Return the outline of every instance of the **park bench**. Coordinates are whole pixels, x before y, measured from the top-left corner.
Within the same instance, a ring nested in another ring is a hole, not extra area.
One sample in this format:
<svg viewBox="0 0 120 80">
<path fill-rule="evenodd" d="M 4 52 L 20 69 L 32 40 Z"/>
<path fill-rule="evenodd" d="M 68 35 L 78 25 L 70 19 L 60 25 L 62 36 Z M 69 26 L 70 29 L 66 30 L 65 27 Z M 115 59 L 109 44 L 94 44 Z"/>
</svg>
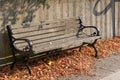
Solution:
<svg viewBox="0 0 120 80">
<path fill-rule="evenodd" d="M 12 63 L 10 68 L 13 69 L 15 63 L 19 61 L 21 61 L 27 68 L 31 76 L 31 71 L 28 65 L 28 61 L 30 57 L 30 56 L 39 55 L 42 57 L 42 56 L 46 56 L 53 55 L 57 52 L 63 51 L 71 49 L 78 48 L 81 50 L 81 47 L 85 45 L 88 45 L 92 47 L 95 51 L 95 57 L 98 57 L 97 48 L 96 50 L 95 44 L 98 39 L 100 39 L 100 31 L 96 28 L 98 27 L 92 26 L 86 26 L 82 25 L 82 22 L 80 18 L 72 18 L 68 19 L 63 19 L 52 21 L 41 21 L 41 24 L 37 25 L 25 26 L 13 26 L 7 25 L 7 29 L 8 33 L 10 46 L 13 54 L 13 59 L 14 59 L 13 63 Z M 18 54 L 19 54 L 19 56 L 15 55 Z"/>
</svg>

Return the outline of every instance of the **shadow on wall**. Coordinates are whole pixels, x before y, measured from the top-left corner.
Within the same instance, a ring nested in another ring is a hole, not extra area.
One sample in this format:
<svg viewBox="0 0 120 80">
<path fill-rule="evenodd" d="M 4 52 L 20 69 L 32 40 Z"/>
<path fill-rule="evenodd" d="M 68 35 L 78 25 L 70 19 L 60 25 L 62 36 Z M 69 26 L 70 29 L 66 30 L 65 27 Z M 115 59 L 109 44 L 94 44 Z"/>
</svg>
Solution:
<svg viewBox="0 0 120 80">
<path fill-rule="evenodd" d="M 99 16 L 103 14 L 106 14 L 108 10 L 112 7 L 112 2 L 114 1 L 110 0 L 110 1 L 108 5 L 106 5 L 106 6 L 102 11 L 98 12 L 97 9 L 96 9 L 100 2 L 101 1 L 103 0 L 97 0 L 93 9 L 93 13 L 95 16 Z"/>
<path fill-rule="evenodd" d="M 115 2 L 120 2 L 120 0 L 115 0 Z"/>
<path fill-rule="evenodd" d="M 22 20 L 20 21 L 20 25 L 23 25 L 25 23 L 32 22 L 33 18 L 35 17 L 34 12 L 39 9 L 42 4 L 43 6 L 47 5 L 46 2 L 46 0 L 0 0 L 0 54 L 1 52 L 0 56 L 0 58 L 2 54 L 8 54 L 7 51 L 8 53 L 7 49 L 9 49 L 8 46 L 8 41 L 6 33 L 6 29 L 5 26 L 9 24 L 10 25 L 15 25 L 17 21 L 19 21 L 21 18 L 22 17 Z M 23 18 L 22 16 L 23 14 L 24 16 Z M 40 1 L 42 2 L 37 2 Z"/>
</svg>

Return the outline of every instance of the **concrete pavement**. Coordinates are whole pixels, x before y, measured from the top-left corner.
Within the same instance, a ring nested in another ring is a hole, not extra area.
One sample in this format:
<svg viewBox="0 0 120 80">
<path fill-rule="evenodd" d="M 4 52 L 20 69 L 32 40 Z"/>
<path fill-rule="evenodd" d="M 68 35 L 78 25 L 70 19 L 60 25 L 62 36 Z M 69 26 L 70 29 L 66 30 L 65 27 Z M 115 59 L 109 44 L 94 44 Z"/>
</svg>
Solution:
<svg viewBox="0 0 120 80">
<path fill-rule="evenodd" d="M 58 80 L 120 80 L 120 54 L 115 54 L 117 55 L 112 55 L 109 57 L 103 58 L 96 60 L 94 68 L 94 71 L 91 72 L 90 75 L 73 75 L 66 77 L 59 78 Z"/>
<path fill-rule="evenodd" d="M 107 76 L 99 80 L 120 80 L 120 69 L 119 71 L 109 75 L 110 76 Z"/>
</svg>

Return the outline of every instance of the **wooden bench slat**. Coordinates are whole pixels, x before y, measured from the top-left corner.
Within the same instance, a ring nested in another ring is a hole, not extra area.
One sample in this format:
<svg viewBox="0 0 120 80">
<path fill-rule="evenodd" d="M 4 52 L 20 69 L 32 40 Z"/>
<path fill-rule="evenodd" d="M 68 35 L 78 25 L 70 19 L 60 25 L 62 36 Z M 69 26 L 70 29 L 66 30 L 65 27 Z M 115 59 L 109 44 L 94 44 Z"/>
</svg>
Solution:
<svg viewBox="0 0 120 80">
<path fill-rule="evenodd" d="M 73 20 L 64 20 L 66 21 L 56 22 L 54 24 L 50 23 L 46 23 L 44 24 L 43 22 L 41 30 L 42 29 L 43 30 L 44 29 L 48 29 L 58 27 L 65 26 L 69 27 L 68 24 L 71 25 L 75 24 L 79 24 L 79 23 L 78 19 L 77 21 Z M 16 28 L 15 24 L 13 27 L 12 25 L 12 29 L 13 33 L 17 33 L 20 34 L 18 33 L 24 32 L 35 31 L 40 30 L 40 29 L 39 25 L 27 26 L 29 27 L 17 26 Z"/>
<path fill-rule="evenodd" d="M 33 40 L 33 45 L 38 44 L 45 43 L 51 41 L 58 40 L 71 37 L 76 36 L 77 38 L 76 33 L 71 33 L 69 34 L 65 34 L 52 37 L 48 38 L 46 38 L 38 40 Z M 79 36 L 81 37 L 79 38 L 87 37 L 89 37 L 85 34 L 83 34 Z"/>
<path fill-rule="evenodd" d="M 75 36 L 76 33 L 65 34 L 61 33 L 62 34 L 56 34 L 53 36 L 48 37 L 44 38 L 42 38 L 38 39 L 40 38 L 34 39 L 33 40 L 29 38 L 29 41 L 30 39 L 33 43 L 33 45 L 36 44 L 44 43 L 45 42 L 51 41 L 54 40 L 52 41 L 60 39 L 67 37 L 66 38 L 68 37 Z M 20 45 L 21 47 L 23 45 L 24 47 L 25 43 L 23 42 L 17 42 L 16 44 Z M 47 34 L 46 34 L 47 36 L 49 35 Z"/>
<path fill-rule="evenodd" d="M 20 34 L 26 32 L 34 31 L 38 31 L 46 29 L 50 29 L 58 27 L 65 26 L 65 23 L 60 23 L 58 24 L 50 25 L 46 25 L 42 26 L 42 28 L 39 27 L 39 25 L 37 26 L 24 27 L 21 27 L 17 29 L 13 29 L 12 32 L 15 34 Z"/>
<path fill-rule="evenodd" d="M 76 33 L 71 33 L 69 34 L 64 34 L 51 37 L 42 39 L 34 40 L 32 40 L 33 44 L 33 45 L 38 44 L 44 43 L 47 42 L 61 39 L 66 38 L 73 37 L 71 36 L 76 36 L 77 38 Z M 17 42 L 16 44 L 20 46 L 22 46 L 27 45 L 23 42 Z M 89 37 L 85 34 L 83 34 L 79 36 L 81 37 L 79 38 L 87 37 Z"/>
<path fill-rule="evenodd" d="M 76 47 L 77 45 L 79 47 L 83 42 L 83 41 L 92 43 L 94 40 L 100 38 L 100 36 L 90 37 L 78 38 L 74 36 L 70 36 L 70 37 L 58 39 L 46 42 L 33 45 L 33 50 L 35 50 L 36 55 L 38 53 L 47 51 L 52 50 L 59 48 L 61 48 L 63 50 Z M 20 45 L 20 43 L 18 48 L 20 49 L 23 49 L 23 47 L 26 47 L 24 46 L 28 44 L 23 43 L 25 44 L 23 45 Z"/>
<path fill-rule="evenodd" d="M 19 33 L 27 31 L 27 32 L 31 31 L 38 30 L 50 29 L 58 27 L 65 26 L 65 24 L 63 23 L 58 23 L 60 24 L 50 25 L 44 25 L 41 27 L 38 26 L 40 25 L 36 26 L 23 27 L 17 29 L 13 29 L 13 32 L 17 34 L 19 34 Z M 18 31 L 20 32 L 17 32 Z"/>
<path fill-rule="evenodd" d="M 32 31 L 24 33 L 18 34 L 14 34 L 15 37 L 19 38 L 23 38 L 37 35 L 42 35 L 51 33 L 65 30 L 65 27 L 60 26 L 62 27 L 51 28 L 53 29 L 42 30 Z"/>
<path fill-rule="evenodd" d="M 74 35 L 73 37 L 62 39 L 54 41 L 52 41 L 41 44 L 34 45 L 33 49 L 37 52 L 35 53 L 38 53 L 51 50 L 55 49 L 60 48 L 63 50 L 71 48 L 78 46 L 79 46 L 84 42 L 82 41 L 88 42 L 92 42 L 96 39 L 101 38 L 98 36 L 99 37 L 95 37 L 81 38 L 76 38 Z"/>
<path fill-rule="evenodd" d="M 32 40 L 40 39 L 49 38 L 53 36 L 64 34 L 72 33 L 76 32 L 77 34 L 78 28 L 79 27 L 73 27 L 69 26 L 72 28 L 64 28 L 66 27 L 59 28 L 55 29 L 57 28 L 53 29 L 46 30 L 44 31 L 45 30 L 38 31 L 34 33 L 33 31 L 33 33 L 31 32 L 23 34 L 24 33 L 20 34 L 15 34 L 14 37 L 19 38 L 26 38 Z"/>
<path fill-rule="evenodd" d="M 39 25 L 41 25 L 45 28 L 43 29 L 52 28 L 57 26 L 61 26 L 67 24 L 65 23 L 70 23 L 68 24 L 72 23 L 73 24 L 74 23 L 79 24 L 79 21 L 78 20 L 70 19 L 66 19 L 62 20 L 58 20 L 50 21 L 46 21 L 41 24 L 37 25 L 31 25 L 27 27 L 24 27 L 21 25 L 22 26 L 14 25 L 12 27 L 13 32 L 15 30 L 16 32 L 16 30 L 24 28 L 24 29 L 27 28 L 31 28 L 35 27 L 35 28 L 39 29 Z"/>
<path fill-rule="evenodd" d="M 75 33 L 71 33 L 69 34 L 65 34 L 57 36 L 52 37 L 39 40 L 35 40 L 33 41 L 33 45 L 38 44 L 45 43 L 51 41 L 58 40 L 71 37 L 75 36 L 77 34 Z M 81 35 L 81 38 L 87 36 L 85 35 Z M 76 37 L 77 37 L 78 36 L 76 36 Z"/>
<path fill-rule="evenodd" d="M 80 34 L 80 38 L 78 38 L 75 36 L 77 34 L 66 34 L 68 35 L 64 35 L 55 37 L 49 39 L 45 39 L 40 41 L 41 40 L 35 41 L 33 41 L 33 46 L 38 46 L 39 48 L 41 44 L 42 48 L 46 47 L 42 45 L 48 45 L 48 44 L 52 46 L 50 47 L 54 46 L 50 44 L 55 44 L 57 47 L 59 44 L 62 44 L 69 41 L 71 41 L 69 42 L 74 41 L 74 39 L 78 40 L 79 39 L 82 41 L 84 40 L 82 39 L 87 39 L 83 41 L 90 42 L 90 41 L 87 41 L 88 39 L 89 38 L 89 40 L 92 39 L 93 40 L 101 37 L 99 36 L 95 37 L 97 36 L 93 37 L 88 37 L 88 36 L 84 35 L 81 36 Z M 17 47 L 21 48 L 25 47 L 26 43 L 22 43 L 17 45 L 19 46 Z M 59 43 L 58 42 L 60 42 L 61 41 L 63 42 Z M 57 43 L 55 43 L 53 42 L 55 42 Z M 67 43 L 66 45 L 68 45 Z M 57 42 L 56 41 L 59 41 Z M 79 42 L 78 41 L 78 43 L 79 43 Z M 73 42 L 73 44 L 74 44 L 74 43 Z M 80 43 L 80 45 L 81 45 L 81 44 Z M 60 45 L 60 46 L 61 46 L 62 45 Z M 74 47 L 75 47 L 75 46 L 74 45 Z"/>
</svg>

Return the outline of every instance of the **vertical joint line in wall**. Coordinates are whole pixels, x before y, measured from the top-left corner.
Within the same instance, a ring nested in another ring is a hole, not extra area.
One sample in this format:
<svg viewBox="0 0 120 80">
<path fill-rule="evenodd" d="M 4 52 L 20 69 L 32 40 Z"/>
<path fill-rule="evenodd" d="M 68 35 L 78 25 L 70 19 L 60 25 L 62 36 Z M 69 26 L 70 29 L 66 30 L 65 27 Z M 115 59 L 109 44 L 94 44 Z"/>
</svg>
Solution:
<svg viewBox="0 0 120 80">
<path fill-rule="evenodd" d="M 113 37 L 115 37 L 115 32 L 116 34 L 115 27 L 115 0 L 112 0 L 112 27 L 113 33 Z"/>
<path fill-rule="evenodd" d="M 117 21 L 117 25 L 116 26 L 118 30 L 117 31 L 117 36 L 119 36 L 120 34 L 120 26 L 119 28 L 120 24 L 120 11 L 119 10 L 120 6 L 120 2 L 116 2 L 117 4 L 117 8 L 114 10 L 118 10 L 116 12 L 118 12 L 116 16 L 118 18 L 114 19 Z M 117 13 L 115 13 L 115 14 L 116 14 Z"/>
<path fill-rule="evenodd" d="M 69 17 L 69 0 L 67 0 L 67 17 Z"/>
<path fill-rule="evenodd" d="M 76 0 L 74 0 L 73 3 L 73 16 L 76 16 Z"/>
<path fill-rule="evenodd" d="M 61 14 L 60 15 L 62 19 L 63 17 L 63 0 L 61 0 L 60 3 L 60 8 Z"/>
</svg>

